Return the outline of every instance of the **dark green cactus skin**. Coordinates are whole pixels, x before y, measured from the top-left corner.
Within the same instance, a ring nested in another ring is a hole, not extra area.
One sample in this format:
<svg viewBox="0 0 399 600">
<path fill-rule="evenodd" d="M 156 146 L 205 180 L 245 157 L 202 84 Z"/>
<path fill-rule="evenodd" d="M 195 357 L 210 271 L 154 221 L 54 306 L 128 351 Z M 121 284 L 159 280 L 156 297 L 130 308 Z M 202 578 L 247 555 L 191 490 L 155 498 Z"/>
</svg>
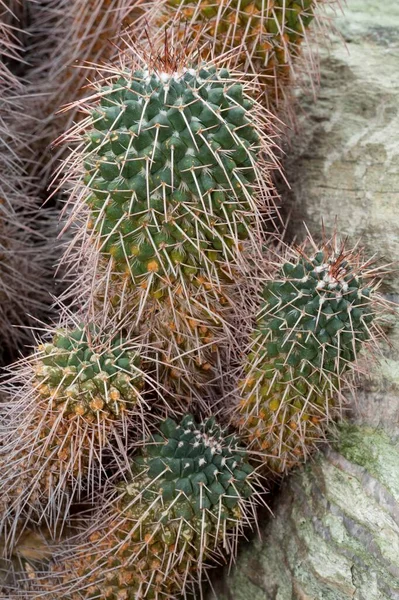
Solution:
<svg viewBox="0 0 399 600">
<path fill-rule="evenodd" d="M 304 376 L 309 376 L 313 369 L 320 369 L 333 373 L 341 374 L 354 359 L 362 344 L 371 337 L 367 325 L 372 322 L 374 314 L 370 302 L 371 289 L 365 285 L 362 279 L 354 273 L 347 261 L 336 262 L 336 257 L 326 259 L 325 253 L 320 251 L 311 259 L 301 258 L 297 264 L 287 263 L 281 268 L 281 280 L 267 282 L 264 291 L 265 304 L 259 322 L 259 332 L 268 339 L 265 349 L 268 359 L 275 359 L 272 364 L 274 369 L 281 370 L 286 364 L 299 369 Z"/>
<path fill-rule="evenodd" d="M 149 500 L 160 495 L 165 502 L 172 502 L 177 499 L 179 503 L 174 503 L 173 512 L 175 516 L 189 520 L 195 516 L 199 517 L 204 509 L 212 511 L 222 519 L 236 518 L 235 510 L 241 499 L 249 498 L 252 494 L 252 489 L 247 482 L 249 475 L 254 471 L 246 459 L 246 454 L 238 445 L 238 439 L 234 434 L 223 438 L 223 433 L 213 418 L 198 426 L 192 415 L 186 415 L 178 426 L 172 419 L 166 420 L 160 428 L 161 434 L 154 436 L 147 445 L 142 455 L 137 456 L 132 465 L 132 474 L 144 476 L 147 484 L 143 497 Z M 137 492 L 144 487 L 141 480 Z"/>
<path fill-rule="evenodd" d="M 113 85 L 102 88 L 100 104 L 92 114 L 92 128 L 87 134 L 89 143 L 85 152 L 85 183 L 91 193 L 87 199 L 92 215 L 92 225 L 102 253 L 113 260 L 114 271 L 125 274 L 132 282 L 146 287 L 150 280 L 152 291 L 166 280 L 173 281 L 181 277 L 187 278 L 222 266 L 234 256 L 240 241 L 247 238 L 250 218 L 252 187 L 257 175 L 254 164 L 259 148 L 258 134 L 247 117 L 252 102 L 243 97 L 243 85 L 231 81 L 226 70 L 216 71 L 213 67 L 197 71 L 187 69 L 180 75 L 152 74 L 142 71 L 128 73 Z"/>
<path fill-rule="evenodd" d="M 242 384 L 242 399 L 239 410 L 239 420 L 242 433 L 259 449 L 268 454 L 266 461 L 269 467 L 280 472 L 292 466 L 316 444 L 324 439 L 326 423 L 338 415 L 342 402 L 340 391 L 345 373 L 352 367 L 363 344 L 371 339 L 371 326 L 376 313 L 372 300 L 372 287 L 367 286 L 357 268 L 350 262 L 352 257 L 326 248 L 310 258 L 300 255 L 295 263 L 287 262 L 281 268 L 278 277 L 266 284 L 263 295 L 265 303 L 260 314 L 252 348 L 246 368 L 247 377 Z"/>
<path fill-rule="evenodd" d="M 254 473 L 246 458 L 246 454 L 238 445 L 236 435 L 225 435 L 212 419 L 198 425 L 191 415 L 186 415 L 178 424 L 169 418 L 160 426 L 159 433 L 153 436 L 132 463 L 132 480 L 119 486 L 121 492 L 108 520 L 100 517 L 96 526 L 90 535 L 91 552 L 83 549 L 76 551 L 71 559 L 54 568 L 57 583 L 61 580 L 71 600 L 95 598 L 140 598 L 157 599 L 174 597 L 199 579 L 205 566 L 201 563 L 216 551 L 219 542 L 228 543 L 229 535 L 236 536 L 237 526 L 242 520 L 242 514 L 253 493 Z M 81 589 L 69 594 L 71 581 L 82 581 Z M 46 587 L 52 589 L 51 578 Z"/>
<path fill-rule="evenodd" d="M 89 419 L 118 418 L 124 410 L 134 408 L 144 381 L 139 370 L 140 360 L 139 352 L 126 349 L 125 341 L 120 335 L 111 340 L 110 347 L 100 352 L 93 342 L 96 338 L 95 330 L 81 326 L 71 331 L 60 331 L 50 343 L 45 344 L 40 348 L 45 353 L 38 359 L 35 372 L 40 398 L 50 398 L 54 408 L 63 409 L 65 415 L 79 415 Z"/>
</svg>

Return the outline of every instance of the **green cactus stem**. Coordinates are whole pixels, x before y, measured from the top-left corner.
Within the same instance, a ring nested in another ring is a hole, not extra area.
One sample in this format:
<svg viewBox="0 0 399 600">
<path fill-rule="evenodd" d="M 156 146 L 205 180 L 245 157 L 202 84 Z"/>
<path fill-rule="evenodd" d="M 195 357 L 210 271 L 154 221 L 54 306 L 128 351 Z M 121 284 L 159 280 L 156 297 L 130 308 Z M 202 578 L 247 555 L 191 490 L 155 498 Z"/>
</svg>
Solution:
<svg viewBox="0 0 399 600">
<path fill-rule="evenodd" d="M 71 600 L 96 597 L 121 598 L 168 598 L 190 589 L 191 585 L 202 579 L 206 565 L 202 563 L 208 558 L 220 558 L 218 549 L 220 545 L 234 554 L 235 538 L 245 523 L 249 523 L 254 519 L 255 475 L 247 461 L 245 451 L 239 447 L 235 436 L 224 433 L 213 419 L 198 424 L 191 415 L 187 415 L 178 423 L 169 419 L 162 423 L 157 434 L 150 438 L 142 452 L 134 457 L 131 467 L 131 479 L 119 486 L 116 499 L 112 500 L 106 511 L 100 509 L 94 523 L 68 558 L 55 565 L 43 585 L 47 591 L 64 589 Z"/>
<path fill-rule="evenodd" d="M 25 359 L 18 368 L 10 367 L 12 377 L 4 386 L 5 401 L 2 406 L 3 421 L 1 467 L 2 478 L 0 487 L 1 525 L 7 539 L 6 551 L 14 546 L 16 534 L 28 519 L 55 530 L 60 522 L 67 520 L 70 502 L 91 494 L 104 475 L 103 471 L 107 462 L 115 462 L 118 469 L 123 469 L 123 456 L 119 457 L 118 448 L 128 443 L 126 432 L 129 424 L 132 432 L 142 430 L 143 394 L 144 375 L 140 368 L 140 347 L 131 342 L 127 343 L 120 334 L 109 336 L 89 326 L 78 325 L 73 329 L 57 331 L 50 342 L 39 346 L 30 359 Z M 147 417 L 144 429 L 149 426 L 150 421 Z"/>
<path fill-rule="evenodd" d="M 259 314 L 258 322 L 245 369 L 247 374 L 241 386 L 242 398 L 238 412 L 241 431 L 254 450 L 261 452 L 268 467 L 277 472 L 283 472 L 294 465 L 325 437 L 325 429 L 328 422 L 339 415 L 344 401 L 343 392 L 356 365 L 357 356 L 363 346 L 372 343 L 376 332 L 377 295 L 373 269 L 362 263 L 358 250 L 347 250 L 334 239 L 320 247 L 313 246 L 311 255 L 301 249 L 294 251 L 291 259 L 281 265 L 273 278 L 265 284 L 263 295 L 264 305 Z"/>
</svg>

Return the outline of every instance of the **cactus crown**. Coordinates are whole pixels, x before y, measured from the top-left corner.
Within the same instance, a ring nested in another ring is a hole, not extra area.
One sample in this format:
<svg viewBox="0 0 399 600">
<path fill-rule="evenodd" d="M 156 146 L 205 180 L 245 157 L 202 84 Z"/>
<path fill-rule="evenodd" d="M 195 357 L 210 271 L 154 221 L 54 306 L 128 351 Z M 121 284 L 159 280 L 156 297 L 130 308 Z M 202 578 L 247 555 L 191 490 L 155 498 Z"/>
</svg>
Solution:
<svg viewBox="0 0 399 600">
<path fill-rule="evenodd" d="M 353 253 L 340 250 L 331 252 L 331 248 L 327 247 L 317 252 L 311 257 L 300 255 L 295 263 L 287 262 L 281 268 L 277 278 L 266 283 L 263 294 L 265 304 L 260 314 L 258 325 L 258 332 L 267 339 L 264 349 L 268 359 L 274 359 L 273 368 L 282 369 L 286 364 L 296 368 L 300 365 L 304 376 L 309 375 L 314 368 L 340 374 L 355 360 L 363 342 L 369 340 L 371 336 L 369 325 L 373 320 L 375 313 L 371 299 L 372 287 L 366 283 L 353 262 Z"/>
<path fill-rule="evenodd" d="M 113 261 L 113 271 L 125 274 L 136 285 L 158 287 L 181 276 L 185 278 L 224 267 L 227 271 L 241 240 L 248 238 L 250 213 L 254 206 L 252 185 L 257 177 L 255 159 L 260 150 L 260 143 L 256 128 L 246 115 L 252 104 L 245 96 L 242 83 L 231 80 L 228 71 L 205 66 L 197 70 L 182 67 L 180 71 L 171 71 L 170 64 L 162 71 L 144 69 L 126 73 L 99 91 L 99 103 L 91 114 L 92 127 L 87 133 L 88 144 L 85 150 L 85 184 L 91 193 L 86 199 L 92 215 L 92 225 L 102 253 Z"/>
<path fill-rule="evenodd" d="M 148 483 L 142 496 L 148 501 L 160 495 L 164 501 L 172 502 L 177 499 L 173 511 L 176 517 L 182 517 L 188 520 L 201 514 L 202 510 L 206 509 L 220 514 L 220 518 L 234 518 L 236 508 L 240 501 L 248 498 L 254 493 L 248 482 L 253 471 L 246 459 L 246 453 L 238 446 L 238 438 L 232 434 L 225 436 L 213 418 L 198 425 L 191 415 L 186 415 L 179 424 L 168 418 L 160 427 L 160 432 L 151 439 L 142 454 L 134 459 L 132 467 L 133 473 L 138 476 L 139 489 L 134 481 L 125 488 L 130 495 L 135 495 L 143 489 L 143 473 Z"/>
<path fill-rule="evenodd" d="M 183 589 L 191 588 L 207 567 L 203 560 L 218 554 L 218 544 L 223 541 L 224 547 L 235 544 L 235 538 L 242 525 L 242 513 L 249 507 L 254 508 L 253 489 L 255 474 L 246 460 L 245 452 L 238 446 L 235 435 L 226 435 L 213 418 L 198 424 L 191 415 L 185 415 L 179 423 L 167 418 L 159 427 L 159 432 L 150 438 L 144 448 L 132 461 L 132 481 L 119 485 L 117 500 L 112 502 L 110 514 L 101 509 L 91 529 L 89 546 L 86 542 L 71 554 L 72 560 L 63 563 L 51 573 L 57 586 L 57 573 L 63 573 L 63 583 L 68 591 L 71 579 L 77 583 L 75 598 L 99 597 L 107 593 L 109 597 L 154 599 L 164 597 L 173 597 Z M 245 512 L 248 523 L 254 515 L 249 511 Z"/>
<path fill-rule="evenodd" d="M 123 339 L 119 334 L 107 343 L 100 344 L 94 327 L 85 327 L 81 325 L 71 331 L 63 330 L 58 332 L 51 342 L 40 346 L 43 354 L 37 357 L 35 376 L 40 397 L 51 399 L 52 407 L 63 411 L 64 415 L 78 415 L 90 419 L 118 418 L 124 410 L 133 408 L 138 400 L 143 381 L 139 368 L 140 357 L 137 351 L 128 349 Z"/>
</svg>

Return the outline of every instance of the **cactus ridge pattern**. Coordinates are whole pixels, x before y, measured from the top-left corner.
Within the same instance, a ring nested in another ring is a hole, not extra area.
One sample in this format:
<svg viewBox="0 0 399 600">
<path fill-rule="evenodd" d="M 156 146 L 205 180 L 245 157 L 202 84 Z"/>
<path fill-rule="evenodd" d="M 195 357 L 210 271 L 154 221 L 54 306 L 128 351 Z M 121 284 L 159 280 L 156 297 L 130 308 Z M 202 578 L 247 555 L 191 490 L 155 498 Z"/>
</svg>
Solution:
<svg viewBox="0 0 399 600">
<path fill-rule="evenodd" d="M 142 451 L 133 458 L 130 480 L 119 485 L 116 498 L 112 499 L 106 511 L 100 509 L 99 516 L 69 558 L 62 556 L 43 586 L 53 598 L 51 591 L 65 590 L 67 598 L 144 598 L 153 599 L 170 598 L 181 592 L 188 591 L 192 584 L 204 577 L 205 559 L 212 557 L 220 559 L 218 547 L 221 543 L 233 553 L 236 539 L 244 523 L 249 524 L 254 520 L 255 488 L 256 477 L 235 435 L 227 434 L 211 419 L 198 424 L 191 415 L 186 415 L 178 424 L 169 418 L 160 425 L 159 432 L 151 437 Z"/>
<path fill-rule="evenodd" d="M 31 358 L 24 360 L 19 368 L 10 367 L 13 377 L 4 387 L 5 401 L 1 462 L 2 480 L 0 486 L 2 521 L 11 548 L 20 529 L 28 519 L 45 524 L 53 531 L 63 519 L 68 519 L 69 502 L 88 496 L 98 489 L 107 461 L 119 470 L 126 468 L 126 459 L 118 455 L 118 447 L 128 444 L 127 429 L 139 431 L 148 427 L 151 419 L 147 413 L 143 422 L 144 399 L 142 390 L 145 377 L 140 368 L 140 347 L 131 342 L 124 341 L 120 334 L 109 338 L 105 334 L 81 325 L 71 330 L 58 330 L 51 341 L 39 346 Z"/>
<path fill-rule="evenodd" d="M 285 97 L 290 83 L 295 82 L 301 69 L 298 59 L 301 54 L 301 45 L 312 34 L 307 30 L 312 22 L 321 25 L 322 7 L 335 3 L 328 0 L 207 0 L 165 0 L 155 5 L 150 20 L 154 22 L 154 31 L 160 27 L 178 23 L 181 35 L 200 45 L 205 58 L 210 56 L 221 57 L 227 53 L 232 53 L 236 64 L 245 72 L 250 72 L 258 74 L 267 90 L 267 102 L 275 108 Z M 311 55 L 304 67 L 308 73 L 316 70 L 316 62 Z"/>
<path fill-rule="evenodd" d="M 242 399 L 238 410 L 241 430 L 254 449 L 263 453 L 267 467 L 278 472 L 283 472 L 297 463 L 300 458 L 308 454 L 313 446 L 324 439 L 326 424 L 341 413 L 344 387 L 348 384 L 362 346 L 373 341 L 378 330 L 375 321 L 378 298 L 374 281 L 375 271 L 367 263 L 362 265 L 359 253 L 355 250 L 347 250 L 334 238 L 322 247 L 314 246 L 309 256 L 301 249 L 294 253 L 292 260 L 281 265 L 275 277 L 266 283 L 263 294 L 264 306 L 260 312 L 251 350 L 246 368 L 247 376 L 241 386 Z"/>
<path fill-rule="evenodd" d="M 152 293 L 167 283 L 211 274 L 217 281 L 232 277 L 230 264 L 236 262 L 243 241 L 249 237 L 256 222 L 252 215 L 259 212 L 254 193 L 260 176 L 257 164 L 262 147 L 257 129 L 251 114 L 252 102 L 245 97 L 242 84 L 231 79 L 228 71 L 202 67 L 199 71 L 184 68 L 180 73 L 157 72 L 143 69 L 124 74 L 99 91 L 99 103 L 91 113 L 86 138 L 88 142 L 83 151 L 85 172 L 85 202 L 90 210 L 93 235 L 107 260 L 112 260 L 113 270 L 131 281 L 133 286 L 141 286 Z"/>
</svg>

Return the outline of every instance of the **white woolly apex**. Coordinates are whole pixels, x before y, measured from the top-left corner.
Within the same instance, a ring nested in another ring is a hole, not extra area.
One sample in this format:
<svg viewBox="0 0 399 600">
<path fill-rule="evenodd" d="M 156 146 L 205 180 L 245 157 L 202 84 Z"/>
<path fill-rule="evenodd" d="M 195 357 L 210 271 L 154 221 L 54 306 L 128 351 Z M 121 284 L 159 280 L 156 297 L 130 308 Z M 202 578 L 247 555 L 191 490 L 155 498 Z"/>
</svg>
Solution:
<svg viewBox="0 0 399 600">
<path fill-rule="evenodd" d="M 207 464 L 207 462 L 205 458 L 203 457 L 199 459 L 199 463 L 198 463 L 200 467 L 205 466 L 203 465 Z"/>
<path fill-rule="evenodd" d="M 181 71 L 175 71 L 171 73 L 163 71 L 157 72 L 151 72 L 147 69 L 143 71 L 144 78 L 147 83 L 150 81 L 152 76 L 154 75 L 159 78 L 162 83 L 167 84 L 171 80 L 179 81 L 183 78 L 186 73 L 188 73 L 194 77 L 197 73 L 195 69 L 189 68 L 184 67 Z"/>
<path fill-rule="evenodd" d="M 329 265 L 328 264 L 325 264 L 318 266 L 314 268 L 314 272 L 316 273 L 320 273 L 327 270 L 329 267 Z"/>
<path fill-rule="evenodd" d="M 222 444 L 212 435 L 207 435 L 206 433 L 202 433 L 197 437 L 201 437 L 201 439 L 205 446 L 209 447 L 211 450 L 212 454 L 221 453 L 222 451 Z"/>
<path fill-rule="evenodd" d="M 323 279 L 318 282 L 316 289 L 320 290 L 328 287 L 328 289 L 333 290 L 340 286 L 341 291 L 336 293 L 338 297 L 338 294 L 341 298 L 341 292 L 345 293 L 348 289 L 348 283 L 342 280 L 342 276 L 346 274 L 346 270 L 343 269 L 341 270 L 338 278 L 334 275 L 331 274 L 331 263 L 325 263 L 321 265 L 314 268 L 314 272 L 319 274 L 324 272 Z"/>
</svg>

